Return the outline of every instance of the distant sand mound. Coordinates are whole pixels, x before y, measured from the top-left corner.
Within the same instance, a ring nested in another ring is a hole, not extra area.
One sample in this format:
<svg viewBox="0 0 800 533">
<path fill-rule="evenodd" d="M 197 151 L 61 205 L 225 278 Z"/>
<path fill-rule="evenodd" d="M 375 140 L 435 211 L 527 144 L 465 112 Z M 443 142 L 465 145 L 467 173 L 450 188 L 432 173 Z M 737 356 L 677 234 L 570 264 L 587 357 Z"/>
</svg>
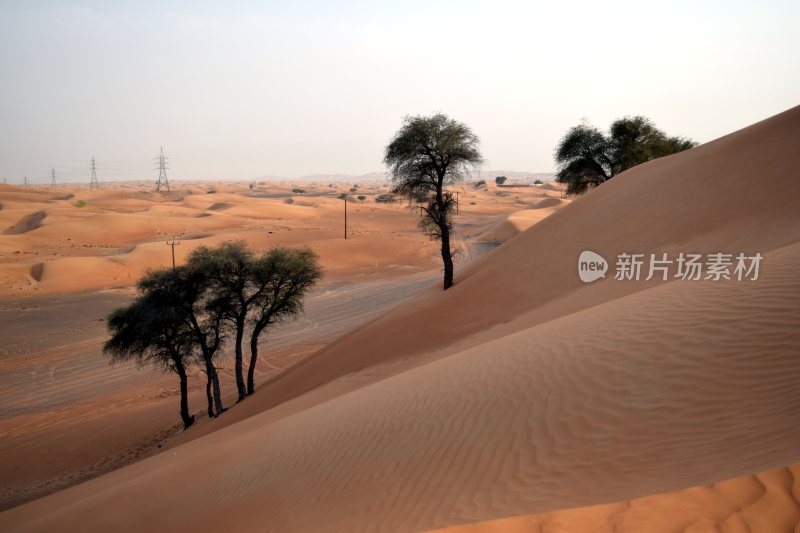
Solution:
<svg viewBox="0 0 800 533">
<path fill-rule="evenodd" d="M 12 226 L 3 231 L 3 235 L 16 235 L 26 233 L 38 228 L 41 227 L 42 223 L 46 216 L 46 211 L 42 210 L 25 216 Z"/>
</svg>

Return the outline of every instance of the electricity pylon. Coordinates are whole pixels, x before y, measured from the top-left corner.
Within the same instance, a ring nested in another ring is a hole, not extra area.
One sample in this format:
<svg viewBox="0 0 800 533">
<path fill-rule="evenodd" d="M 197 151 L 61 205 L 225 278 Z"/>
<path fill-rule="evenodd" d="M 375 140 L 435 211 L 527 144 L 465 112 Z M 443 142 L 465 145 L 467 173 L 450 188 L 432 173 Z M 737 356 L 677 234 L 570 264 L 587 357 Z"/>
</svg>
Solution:
<svg viewBox="0 0 800 533">
<path fill-rule="evenodd" d="M 55 170 L 53 167 L 51 170 L 51 187 L 56 187 L 56 181 Z"/>
<path fill-rule="evenodd" d="M 99 183 L 97 179 L 96 172 L 96 162 L 94 157 L 92 157 L 91 162 L 91 174 L 90 189 L 99 189 Z"/>
<path fill-rule="evenodd" d="M 161 191 L 162 186 L 165 187 L 167 192 L 170 192 L 170 188 L 166 172 L 167 168 L 167 164 L 168 158 L 164 157 L 163 147 L 161 147 L 160 155 L 157 159 L 158 163 L 159 175 L 156 184 L 156 191 Z"/>
</svg>

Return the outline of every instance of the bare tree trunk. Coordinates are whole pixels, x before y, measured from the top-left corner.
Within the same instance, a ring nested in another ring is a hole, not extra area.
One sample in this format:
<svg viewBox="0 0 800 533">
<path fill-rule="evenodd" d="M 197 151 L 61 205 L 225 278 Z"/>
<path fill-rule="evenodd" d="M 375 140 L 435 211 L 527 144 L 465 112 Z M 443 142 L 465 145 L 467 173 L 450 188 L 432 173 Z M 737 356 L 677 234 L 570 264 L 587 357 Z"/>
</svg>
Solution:
<svg viewBox="0 0 800 533">
<path fill-rule="evenodd" d="M 217 417 L 225 411 L 225 409 L 221 401 L 220 386 L 217 372 L 211 360 L 207 358 L 206 363 L 206 369 L 212 389 L 213 397 L 213 401 Z"/>
<path fill-rule="evenodd" d="M 444 265 L 444 278 L 443 289 L 446 290 L 453 285 L 453 276 L 454 270 L 450 244 L 450 231 L 448 217 L 449 216 L 448 207 L 444 197 L 444 194 L 440 186 L 437 191 L 435 200 L 437 204 L 438 212 L 438 216 L 436 221 L 440 231 L 441 245 L 441 254 Z"/>
<path fill-rule="evenodd" d="M 186 430 L 194 421 L 194 416 L 190 416 L 188 408 L 188 379 L 185 368 L 181 361 L 175 361 L 175 367 L 180 379 L 180 415 Z"/>
<path fill-rule="evenodd" d="M 237 403 L 245 398 L 247 393 L 243 378 L 243 357 L 242 344 L 244 333 L 244 319 L 237 321 L 237 326 L 235 344 L 235 373 L 238 395 Z"/>
<path fill-rule="evenodd" d="M 450 240 L 449 229 L 446 223 L 441 228 L 441 253 L 444 265 L 444 282 L 443 286 L 445 291 L 454 284 L 453 283 L 454 268 L 450 246 Z"/>
<path fill-rule="evenodd" d="M 208 413 L 209 418 L 213 418 L 215 416 L 214 411 L 214 407 L 212 394 L 211 389 L 212 391 L 212 384 L 211 380 L 210 375 L 207 374 L 206 393 L 207 397 Z"/>
<path fill-rule="evenodd" d="M 259 336 L 262 330 L 262 329 L 257 326 L 253 330 L 250 342 L 250 348 L 251 356 L 248 370 L 247 385 L 247 394 L 250 395 L 254 393 L 254 375 L 258 354 L 258 344 Z"/>
</svg>

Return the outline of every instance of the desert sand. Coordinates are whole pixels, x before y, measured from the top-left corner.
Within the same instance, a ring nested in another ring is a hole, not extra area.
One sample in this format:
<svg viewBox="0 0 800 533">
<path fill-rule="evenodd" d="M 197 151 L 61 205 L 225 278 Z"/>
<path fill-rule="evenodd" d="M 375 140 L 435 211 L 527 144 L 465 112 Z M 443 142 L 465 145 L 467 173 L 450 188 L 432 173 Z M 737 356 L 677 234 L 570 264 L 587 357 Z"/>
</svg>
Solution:
<svg viewBox="0 0 800 533">
<path fill-rule="evenodd" d="M 492 252 L 472 255 L 457 273 L 455 287 L 443 293 L 431 287 L 357 327 L 265 381 L 258 393 L 225 415 L 165 440 L 161 452 L 92 480 L 1 513 L 0 524 L 14 531 L 74 530 L 93 531 L 190 530 L 285 531 L 424 531 L 463 525 L 462 531 L 798 531 L 800 512 L 797 476 L 800 459 L 800 277 L 796 274 L 800 253 L 800 179 L 800 106 L 697 148 L 635 167 L 565 206 L 555 193 L 515 209 L 479 200 L 461 232 L 476 241 L 512 234 Z M 587 285 L 578 280 L 575 263 L 584 249 L 612 258 L 621 253 L 760 253 L 763 257 L 758 280 L 618 281 L 611 276 Z M 330 270 L 344 277 L 357 275 L 357 258 L 336 259 L 331 247 Z M 10 218 L 17 221 L 42 209 L 38 204 Z M 219 196 L 213 202 L 234 203 L 233 197 Z M 244 219 L 258 212 L 242 207 Z M 530 213 L 552 208 L 548 217 Z"/>
<path fill-rule="evenodd" d="M 127 365 L 109 366 L 100 349 L 106 337 L 104 318 L 110 311 L 131 299 L 133 282 L 148 268 L 171 265 L 170 249 L 164 241 L 179 241 L 176 252 L 178 264 L 194 246 L 244 238 L 257 251 L 276 245 L 311 244 L 321 255 L 327 277 L 308 300 L 303 318 L 275 331 L 262 348 L 268 354 L 257 370 L 258 382 L 269 380 L 374 315 L 435 285 L 439 275 L 438 247 L 417 231 L 415 214 L 401 202 L 391 205 L 375 203 L 375 196 L 390 189 L 385 182 L 319 183 L 296 182 L 229 183 L 173 182 L 173 193 L 159 194 L 148 191 L 152 183 L 111 183 L 95 192 L 82 185 L 39 188 L 4 187 L 0 193 L 0 279 L 0 327 L 4 341 L 0 351 L 0 453 L 8 459 L 0 464 L 0 508 L 6 508 L 105 473 L 154 452 L 179 430 L 175 416 L 177 385 L 173 377 Z M 506 217 L 559 193 L 545 188 L 495 188 L 492 183 L 489 190 L 464 184 L 457 224 L 466 226 L 502 223 Z M 464 231 L 458 263 L 461 267 L 498 243 L 473 240 Z M 190 407 L 203 416 L 203 376 L 192 375 Z M 343 240 L 343 204 L 335 195 L 356 185 L 359 189 L 348 207 L 348 240 Z M 205 427 L 206 420 L 198 421 L 196 434 L 228 424 L 224 416 Z M 224 391 L 231 391 L 232 370 L 223 362 Z M 253 411 L 246 403 L 231 411 L 229 421 Z M 307 192 L 297 195 L 290 191 L 298 187 Z M 96 435 L 95 441 L 86 443 L 86 435 Z"/>
</svg>

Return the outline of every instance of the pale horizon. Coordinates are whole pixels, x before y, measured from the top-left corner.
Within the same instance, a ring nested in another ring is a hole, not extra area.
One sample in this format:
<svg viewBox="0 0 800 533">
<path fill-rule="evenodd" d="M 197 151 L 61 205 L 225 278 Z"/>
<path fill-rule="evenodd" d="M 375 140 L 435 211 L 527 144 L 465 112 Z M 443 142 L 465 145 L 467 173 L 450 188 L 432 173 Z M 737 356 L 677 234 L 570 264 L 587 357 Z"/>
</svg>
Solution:
<svg viewBox="0 0 800 533">
<path fill-rule="evenodd" d="M 1 94 L 0 178 L 12 183 L 48 183 L 53 166 L 61 183 L 89 181 L 89 159 L 97 158 L 99 181 L 155 179 L 154 160 L 162 145 L 170 161 L 170 180 L 251 180 L 273 175 L 292 180 L 318 174 L 362 175 L 382 171 L 383 149 L 406 116 L 442 112 L 469 125 L 480 138 L 487 169 L 510 169 L 533 173 L 554 171 L 553 148 L 567 129 L 584 120 L 602 129 L 623 115 L 645 115 L 668 133 L 706 142 L 795 106 L 800 89 L 800 37 L 792 26 L 800 17 L 800 7 L 787 1 L 753 5 L 674 3 L 668 12 L 640 4 L 538 3 L 396 3 L 378 6 L 365 2 L 346 2 L 333 7 L 320 3 L 254 6 L 240 1 L 221 7 L 180 1 L 165 8 L 158 3 L 48 2 L 7 2 L 0 6 Z"/>
</svg>

